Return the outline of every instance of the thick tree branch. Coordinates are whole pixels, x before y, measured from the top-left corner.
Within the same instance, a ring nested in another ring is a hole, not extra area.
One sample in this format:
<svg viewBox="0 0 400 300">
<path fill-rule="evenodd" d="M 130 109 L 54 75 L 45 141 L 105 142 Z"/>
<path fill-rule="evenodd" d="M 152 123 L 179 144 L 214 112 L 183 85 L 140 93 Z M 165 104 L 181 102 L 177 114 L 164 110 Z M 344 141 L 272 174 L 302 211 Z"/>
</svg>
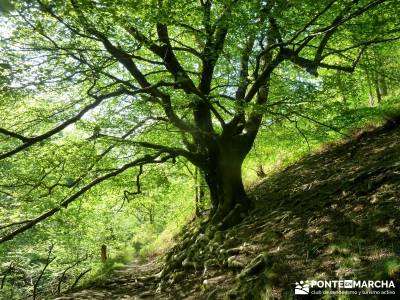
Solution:
<svg viewBox="0 0 400 300">
<path fill-rule="evenodd" d="M 161 56 L 165 63 L 166 67 L 175 78 L 176 82 L 181 86 L 186 93 L 191 94 L 195 94 L 199 96 L 203 95 L 198 91 L 193 82 L 188 75 L 179 62 L 174 53 L 169 36 L 167 25 L 159 23 L 157 25 L 157 31 L 158 37 L 162 45 L 159 49 Z"/>
<path fill-rule="evenodd" d="M 325 33 L 329 31 L 334 30 L 341 25 L 361 15 L 370 10 L 383 3 L 387 1 L 388 0 L 373 0 L 366 4 L 362 7 L 351 13 L 349 15 L 338 18 L 338 17 L 329 25 L 325 27 L 320 28 L 314 31 L 311 35 L 318 35 L 322 33 Z M 352 5 L 350 3 L 350 5 L 346 7 L 344 11 L 339 14 L 342 15 L 347 12 Z"/>
<path fill-rule="evenodd" d="M 360 42 L 356 44 L 345 48 L 339 49 L 329 49 L 329 52 L 323 55 L 322 58 L 323 59 L 329 56 L 338 54 L 346 52 L 353 49 L 360 48 L 367 46 L 373 45 L 374 44 L 378 44 L 382 43 L 395 41 L 400 40 L 400 36 L 396 37 L 388 38 L 377 38 L 365 41 Z"/>
<path fill-rule="evenodd" d="M 265 84 L 267 79 L 271 74 L 274 69 L 284 60 L 284 56 L 282 54 L 282 49 L 270 63 L 269 63 L 258 77 L 256 81 L 252 85 L 244 98 L 245 103 L 246 102 L 250 102 L 258 92 L 261 86 Z"/>
<path fill-rule="evenodd" d="M 386 1 L 387 0 L 374 0 L 357 9 L 351 13 L 348 13 L 356 3 L 356 1 L 349 2 L 339 13 L 329 25 L 316 29 L 302 40 L 294 51 L 297 56 L 312 40 L 313 40 L 317 37 L 323 35 L 317 47 L 314 58 L 314 64 L 318 64 L 326 57 L 323 53 L 326 48 L 329 41 L 334 34 L 339 28 L 340 26 L 372 9 Z M 288 41 L 283 44 L 287 46 L 294 42 L 299 35 L 307 30 L 312 24 L 316 23 L 318 19 L 328 11 L 336 1 L 331 1 L 325 8 L 314 17 L 300 30 Z M 311 67 L 307 71 L 315 75 L 316 69 Z M 332 65 L 325 64 L 324 68 L 332 69 Z M 353 71 L 345 67 L 342 71 L 351 72 Z"/>
<path fill-rule="evenodd" d="M 80 176 L 76 179 L 70 184 L 69 183 L 68 187 L 71 188 L 75 186 L 84 179 L 102 158 L 103 158 L 116 147 L 117 144 L 112 144 L 96 157 L 96 159 L 89 167 L 85 169 L 85 173 Z M 132 135 L 133 134 L 149 121 L 154 120 L 159 120 L 166 121 L 166 120 L 162 118 L 152 117 L 148 117 L 139 122 L 129 130 L 120 137 L 120 139 L 125 139 Z M 49 187 L 49 192 L 52 189 L 59 184 Z M 39 196 L 42 197 L 46 196 L 46 194 L 45 193 L 45 195 Z M 48 195 L 51 193 L 47 194 Z"/>
<path fill-rule="evenodd" d="M 255 40 L 255 36 L 254 34 L 250 36 L 249 36 L 242 50 L 240 61 L 239 81 L 239 85 L 237 89 L 235 94 L 236 100 L 242 100 L 245 96 L 246 90 L 248 86 L 249 82 L 248 75 L 249 77 L 249 61 Z"/>
<path fill-rule="evenodd" d="M 160 156 L 167 151 L 160 150 L 156 154 L 143 157 L 126 164 L 114 171 L 101 176 L 95 179 L 83 187 L 72 195 L 63 200 L 58 206 L 51 209 L 37 217 L 31 220 L 24 225 L 0 238 L 0 244 L 13 239 L 18 235 L 23 233 L 28 230 L 34 227 L 34 226 L 52 216 L 64 208 L 67 208 L 69 204 L 70 204 L 90 190 L 95 186 L 109 179 L 118 175 L 131 168 L 136 166 L 145 164 L 162 163 L 174 156 L 168 155 L 162 157 Z"/>
<path fill-rule="evenodd" d="M 69 24 L 63 19 L 54 12 L 51 8 L 49 4 L 45 4 L 44 2 L 40 0 L 36 0 L 40 6 L 40 8 L 43 12 L 47 13 L 55 19 L 66 28 L 75 34 L 81 37 L 86 38 L 93 40 L 98 40 L 98 39 L 90 35 L 88 35 L 80 31 L 76 28 Z"/>
<path fill-rule="evenodd" d="M 188 123 L 179 118 L 174 111 L 172 107 L 170 96 L 162 92 L 157 88 L 160 86 L 171 85 L 175 86 L 175 84 L 167 84 L 162 81 L 152 86 L 147 80 L 143 73 L 139 69 L 132 59 L 130 55 L 121 49 L 113 45 L 104 34 L 93 29 L 92 30 L 102 41 L 105 47 L 113 57 L 114 57 L 129 71 L 132 76 L 136 79 L 143 89 L 147 89 L 152 96 L 161 100 L 161 103 L 166 115 L 171 122 L 177 127 L 182 130 L 189 132 L 194 132 L 194 128 Z"/>
<path fill-rule="evenodd" d="M 197 155 L 193 153 L 180 148 L 175 147 L 171 147 L 164 145 L 149 142 L 143 141 L 122 140 L 122 139 L 115 137 L 107 135 L 100 135 L 100 137 L 103 136 L 101 137 L 109 138 L 115 141 L 123 143 L 123 144 L 136 145 L 146 148 L 157 150 L 168 153 L 175 157 L 176 156 L 182 156 L 193 162 L 198 162 L 199 158 Z"/>
<path fill-rule="evenodd" d="M 224 134 L 232 133 L 240 123 L 240 122 L 244 123 L 245 119 L 245 116 L 243 108 L 246 91 L 250 81 L 248 78 L 249 74 L 249 61 L 255 40 L 255 34 L 249 36 L 242 50 L 240 61 L 239 81 L 235 96 L 235 97 L 230 98 L 235 101 L 235 115 L 227 125 L 224 130 Z"/>
<path fill-rule="evenodd" d="M 162 24 L 157 24 L 157 32 L 159 39 L 163 44 L 163 46 L 159 46 L 148 39 L 147 37 L 134 27 L 126 27 L 125 30 L 138 41 L 142 43 L 151 51 L 163 60 L 163 62 L 167 70 L 172 74 L 175 79 L 177 85 L 184 90 L 188 94 L 194 93 L 195 94 L 200 95 L 199 91 L 198 91 L 190 78 L 177 59 L 173 51 L 173 50 L 166 25 Z M 189 48 L 184 50 L 189 51 Z M 195 55 L 198 55 L 197 50 Z"/>
<path fill-rule="evenodd" d="M 291 39 L 286 42 L 286 44 L 290 44 L 294 42 L 297 38 L 298 37 L 303 33 L 312 25 L 323 15 L 331 8 L 334 3 L 338 1 L 339 0 L 334 0 L 330 2 L 319 12 L 299 30 L 295 33 Z"/>
<path fill-rule="evenodd" d="M 76 122 L 82 118 L 82 116 L 90 110 L 96 107 L 106 99 L 122 95 L 126 93 L 126 89 L 121 88 L 113 92 L 99 96 L 92 95 L 96 100 L 82 109 L 79 113 L 69 119 L 68 119 L 59 125 L 43 134 L 33 137 L 29 138 L 25 138 L 26 142 L 10 151 L 0 154 L 0 160 L 10 157 L 34 145 L 39 142 L 43 141 L 51 137 L 64 129 L 68 126 Z"/>
<path fill-rule="evenodd" d="M 3 128 L 0 128 L 0 134 L 1 134 L 14 138 L 18 139 L 25 143 L 28 142 L 29 142 L 30 138 L 24 136 L 15 132 L 13 132 Z"/>
<path fill-rule="evenodd" d="M 80 9 L 77 2 L 74 0 L 70 0 L 73 6 L 86 26 L 86 30 L 98 38 L 103 44 L 107 51 L 125 67 L 128 72 L 132 75 L 142 88 L 148 88 L 153 97 L 161 99 L 162 106 L 168 119 L 178 128 L 187 132 L 194 132 L 193 127 L 189 124 L 181 119 L 174 111 L 172 107 L 170 96 L 160 91 L 155 85 L 151 85 L 135 63 L 132 56 L 125 51 L 120 47 L 116 46 L 108 39 L 106 35 L 89 24 Z M 151 42 L 143 35 L 134 28 L 133 27 L 126 30 L 133 35 L 138 41 L 144 43 L 152 51 L 157 54 L 160 58 L 164 59 L 163 47 L 157 45 Z"/>
<path fill-rule="evenodd" d="M 354 72 L 356 66 L 365 48 L 365 47 L 360 50 L 358 55 L 354 61 L 351 66 L 338 65 L 334 65 L 321 62 L 316 62 L 318 61 L 308 59 L 297 55 L 295 51 L 285 48 L 282 52 L 283 57 L 291 61 L 295 64 L 299 66 L 304 69 L 311 74 L 316 76 L 318 75 L 317 70 L 319 67 L 327 69 L 338 70 L 346 72 Z"/>
<path fill-rule="evenodd" d="M 0 230 L 1 230 L 11 227 L 27 223 L 28 223 L 32 220 L 23 220 L 25 221 L 14 222 L 9 224 L 3 225 L 0 226 Z"/>
</svg>

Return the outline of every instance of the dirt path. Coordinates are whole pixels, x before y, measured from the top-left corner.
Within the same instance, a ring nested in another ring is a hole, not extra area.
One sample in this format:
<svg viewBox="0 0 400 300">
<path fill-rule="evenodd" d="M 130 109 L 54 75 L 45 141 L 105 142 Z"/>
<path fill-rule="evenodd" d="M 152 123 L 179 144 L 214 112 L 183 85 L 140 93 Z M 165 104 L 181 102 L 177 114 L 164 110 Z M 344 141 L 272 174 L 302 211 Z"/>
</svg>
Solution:
<svg viewBox="0 0 400 300">
<path fill-rule="evenodd" d="M 120 299 L 129 300 L 138 299 L 158 299 L 156 292 L 158 281 L 155 275 L 160 271 L 160 265 L 155 261 L 151 261 L 144 264 L 140 264 L 139 260 L 135 260 L 123 268 L 114 272 L 111 278 L 104 281 L 100 284 L 96 284 L 86 289 L 82 290 L 60 297 L 56 298 L 56 300 L 78 300 L 83 299 L 109 300 Z"/>
</svg>

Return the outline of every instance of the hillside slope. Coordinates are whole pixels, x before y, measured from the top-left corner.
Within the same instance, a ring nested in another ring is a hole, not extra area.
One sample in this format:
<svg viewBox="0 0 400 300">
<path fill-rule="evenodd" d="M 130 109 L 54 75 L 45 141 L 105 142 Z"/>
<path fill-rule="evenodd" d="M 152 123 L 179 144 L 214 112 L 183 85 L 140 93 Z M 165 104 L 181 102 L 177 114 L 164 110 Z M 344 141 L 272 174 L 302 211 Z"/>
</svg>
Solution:
<svg viewBox="0 0 400 300">
<path fill-rule="evenodd" d="M 240 224 L 224 232 L 215 233 L 200 226 L 201 220 L 191 222 L 177 240 L 177 244 L 166 256 L 164 262 L 149 264 L 145 266 L 132 266 L 116 275 L 111 280 L 58 299 L 293 299 L 295 281 L 311 279 L 331 280 L 340 279 L 373 280 L 393 279 L 400 286 L 400 129 L 387 124 L 341 144 L 331 145 L 329 149 L 309 155 L 290 167 L 267 178 L 252 189 L 251 196 L 256 199 L 257 207 L 253 215 L 247 218 Z M 365 299 L 374 299 L 379 296 L 367 295 Z M 166 260 L 167 267 L 161 267 Z"/>
</svg>

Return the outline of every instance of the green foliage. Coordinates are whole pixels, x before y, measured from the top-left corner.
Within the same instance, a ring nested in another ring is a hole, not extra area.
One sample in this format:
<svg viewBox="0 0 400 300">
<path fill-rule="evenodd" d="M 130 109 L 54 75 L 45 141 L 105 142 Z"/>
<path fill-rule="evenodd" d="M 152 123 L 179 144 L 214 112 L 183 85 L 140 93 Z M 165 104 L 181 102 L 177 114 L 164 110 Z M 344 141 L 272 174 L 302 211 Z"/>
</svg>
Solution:
<svg viewBox="0 0 400 300">
<path fill-rule="evenodd" d="M 201 156 L 201 164 L 208 159 L 202 152 L 205 145 L 196 144 L 196 138 L 171 120 L 171 112 L 183 123 L 197 126 L 194 116 L 197 105 L 206 99 L 215 110 L 210 122 L 215 131 L 203 135 L 217 138 L 225 130 L 216 116 L 228 121 L 234 114 L 243 113 L 248 121 L 256 113 L 264 118 L 256 140 L 244 166 L 244 179 L 249 187 L 256 179 L 255 170 L 261 165 L 267 174 L 287 165 L 324 144 L 350 134 L 354 129 L 379 122 L 387 115 L 399 108 L 399 45 L 397 39 L 399 7 L 394 0 L 359 16 L 354 24 L 344 22 L 329 42 L 324 63 L 334 66 L 343 66 L 353 62 L 362 49 L 358 68 L 352 75 L 333 68 L 315 70 L 286 59 L 270 73 L 268 102 L 255 102 L 257 92 L 248 103 L 234 97 L 240 82 L 248 82 L 247 93 L 256 81 L 256 67 L 270 42 L 272 19 L 280 29 L 281 39 L 288 40 L 310 20 L 310 16 L 326 7 L 332 1 L 215 1 L 208 12 L 196 1 L 137 1 L 120 0 L 88 1 L 1 1 L 0 5 L 0 142 L 0 156 L 18 150 L 0 159 L 0 237 L 6 236 L 38 217 L 59 208 L 56 214 L 0 246 L 0 282 L 4 277 L 4 285 L 0 292 L 5 299 L 25 299 L 33 294 L 33 286 L 48 262 L 48 246 L 54 245 L 51 262 L 38 283 L 38 296 L 43 298 L 68 290 L 82 272 L 91 269 L 80 282 L 84 283 L 96 277 L 102 278 L 135 255 L 145 257 L 162 252 L 195 212 L 195 171 L 188 164 L 188 153 Z M 312 33 L 325 24 L 332 24 L 335 16 L 357 10 L 369 1 L 359 1 L 350 11 L 351 1 L 335 1 L 329 11 L 291 41 L 293 48 L 313 34 L 316 38 L 300 51 L 303 58 L 312 59 L 325 34 Z M 174 52 L 184 71 L 172 72 L 165 67 L 166 57 L 153 52 L 151 47 L 165 47 L 166 43 L 157 39 L 157 23 L 167 25 Z M 189 81 L 199 87 L 204 61 L 215 61 L 209 93 L 203 99 L 182 87 Z M 254 35 L 253 49 L 247 61 L 253 71 L 242 78 L 241 66 L 245 41 Z M 216 45 L 216 32 L 207 37 L 214 28 L 229 28 L 221 50 L 209 48 Z M 140 159 L 128 169 L 84 190 L 93 182 L 118 170 L 123 166 Z M 130 59 L 145 77 L 151 88 L 132 75 L 132 66 L 125 67 Z M 100 261 L 100 246 L 108 246 L 110 256 L 106 263 Z M 154 89 L 169 97 L 170 103 L 165 103 L 153 93 Z M 396 262 L 389 262 L 387 272 L 396 274 Z M 271 50 L 270 57 L 277 57 L 279 45 Z M 145 38 L 134 38 L 136 27 Z M 75 195 L 80 196 L 66 205 L 61 204 Z M 364 41 L 370 41 L 366 50 Z M 110 43 L 115 49 L 110 52 Z M 242 127 L 239 133 L 245 135 Z"/>
<path fill-rule="evenodd" d="M 396 280 L 396 281 L 400 279 L 400 262 L 398 258 L 399 257 L 388 257 L 382 259 L 374 264 L 371 268 L 374 279 L 378 280 L 382 280 L 382 278 L 389 280 Z"/>
<path fill-rule="evenodd" d="M 371 67 L 371 62 L 366 56 L 362 63 L 363 67 L 353 74 L 339 74 L 335 72 L 326 72 L 317 79 L 295 70 L 286 73 L 284 82 L 277 86 L 278 90 L 273 92 L 274 96 L 273 100 L 265 105 L 266 117 L 264 123 L 264 130 L 260 131 L 257 139 L 244 165 L 245 179 L 248 184 L 257 179 L 256 173 L 257 167 L 262 165 L 267 174 L 289 165 L 311 151 L 319 149 L 323 145 L 352 135 L 355 130 L 370 126 L 379 126 L 394 113 L 400 111 L 399 92 L 398 85 L 393 79 L 398 78 L 397 69 L 393 69 L 390 63 L 380 70 L 388 80 L 389 90 L 380 103 L 371 103 L 369 85 L 374 84 L 368 81 L 365 68 Z M 386 47 L 379 47 L 383 56 L 378 58 L 378 61 L 393 61 L 394 57 L 398 55 L 398 49 L 393 53 L 393 44 Z M 300 76 L 304 76 L 301 82 L 293 80 Z M 338 85 L 338 76 L 341 76 L 342 86 Z"/>
</svg>

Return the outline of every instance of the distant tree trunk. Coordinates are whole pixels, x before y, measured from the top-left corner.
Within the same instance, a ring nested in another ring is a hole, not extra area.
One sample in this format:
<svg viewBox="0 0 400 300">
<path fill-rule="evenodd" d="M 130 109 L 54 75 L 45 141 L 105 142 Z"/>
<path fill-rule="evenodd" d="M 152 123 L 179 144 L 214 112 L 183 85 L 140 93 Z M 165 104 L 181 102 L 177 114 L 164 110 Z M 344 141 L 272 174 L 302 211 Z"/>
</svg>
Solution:
<svg viewBox="0 0 400 300">
<path fill-rule="evenodd" d="M 101 258 L 102 262 L 106 262 L 107 258 L 107 246 L 103 244 L 101 247 Z"/>
</svg>

